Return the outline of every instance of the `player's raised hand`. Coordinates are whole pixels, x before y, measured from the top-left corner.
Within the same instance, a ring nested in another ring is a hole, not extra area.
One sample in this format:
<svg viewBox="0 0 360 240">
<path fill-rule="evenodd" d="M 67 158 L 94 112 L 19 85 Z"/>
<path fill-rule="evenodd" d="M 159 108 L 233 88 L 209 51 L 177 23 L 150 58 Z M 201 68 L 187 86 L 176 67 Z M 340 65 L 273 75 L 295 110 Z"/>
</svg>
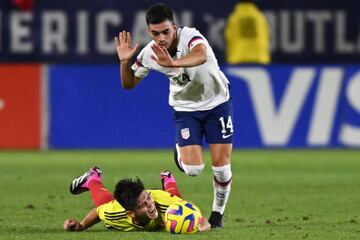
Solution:
<svg viewBox="0 0 360 240">
<path fill-rule="evenodd" d="M 174 63 L 168 51 L 164 48 L 163 48 L 156 44 L 153 44 L 151 47 L 154 53 L 155 54 L 151 56 L 152 59 L 161 66 L 166 67 L 174 67 Z"/>
<path fill-rule="evenodd" d="M 121 32 L 120 32 L 118 37 L 115 37 L 115 43 L 117 52 L 120 62 L 131 61 L 131 60 L 135 53 L 138 49 L 139 48 L 139 44 L 135 44 L 135 45 L 132 49 L 132 43 L 131 36 L 130 32 L 123 31 Z"/>
</svg>

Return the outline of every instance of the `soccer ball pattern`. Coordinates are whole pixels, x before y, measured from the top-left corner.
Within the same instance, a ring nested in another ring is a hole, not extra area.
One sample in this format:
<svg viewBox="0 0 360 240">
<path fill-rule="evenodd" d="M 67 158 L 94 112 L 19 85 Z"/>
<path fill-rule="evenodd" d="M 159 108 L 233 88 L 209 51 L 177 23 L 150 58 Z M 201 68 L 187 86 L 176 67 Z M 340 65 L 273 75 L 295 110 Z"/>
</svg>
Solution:
<svg viewBox="0 0 360 240">
<path fill-rule="evenodd" d="M 188 202 L 184 201 L 179 203 L 173 204 L 169 206 L 165 213 L 165 230 L 169 232 L 174 234 L 185 233 L 194 233 L 198 231 L 198 226 L 201 221 L 202 217 L 200 210 L 197 206 Z"/>
</svg>

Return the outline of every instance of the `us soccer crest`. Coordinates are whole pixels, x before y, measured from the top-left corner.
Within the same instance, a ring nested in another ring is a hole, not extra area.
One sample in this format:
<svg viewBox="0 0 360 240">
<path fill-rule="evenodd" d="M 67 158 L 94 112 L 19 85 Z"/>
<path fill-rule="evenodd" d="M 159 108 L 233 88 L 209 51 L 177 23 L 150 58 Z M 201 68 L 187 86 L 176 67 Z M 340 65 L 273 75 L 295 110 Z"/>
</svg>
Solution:
<svg viewBox="0 0 360 240">
<path fill-rule="evenodd" d="M 185 129 L 181 129 L 181 135 L 184 140 L 187 140 L 190 136 L 190 132 L 189 128 L 183 128 Z"/>
</svg>

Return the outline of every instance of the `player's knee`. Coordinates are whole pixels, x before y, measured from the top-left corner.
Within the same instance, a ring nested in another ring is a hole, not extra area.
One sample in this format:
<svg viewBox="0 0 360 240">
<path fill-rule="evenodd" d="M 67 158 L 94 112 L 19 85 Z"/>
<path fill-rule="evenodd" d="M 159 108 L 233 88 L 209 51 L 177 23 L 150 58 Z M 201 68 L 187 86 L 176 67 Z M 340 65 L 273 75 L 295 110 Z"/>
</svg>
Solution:
<svg viewBox="0 0 360 240">
<path fill-rule="evenodd" d="M 192 165 L 182 164 L 184 170 L 187 175 L 192 176 L 196 176 L 200 175 L 200 174 L 203 170 L 205 165 L 204 164 L 198 165 Z"/>
<path fill-rule="evenodd" d="M 231 165 L 229 164 L 226 165 L 218 167 L 212 166 L 212 169 L 215 177 L 218 182 L 222 183 L 226 183 L 230 182 L 232 178 Z"/>
</svg>

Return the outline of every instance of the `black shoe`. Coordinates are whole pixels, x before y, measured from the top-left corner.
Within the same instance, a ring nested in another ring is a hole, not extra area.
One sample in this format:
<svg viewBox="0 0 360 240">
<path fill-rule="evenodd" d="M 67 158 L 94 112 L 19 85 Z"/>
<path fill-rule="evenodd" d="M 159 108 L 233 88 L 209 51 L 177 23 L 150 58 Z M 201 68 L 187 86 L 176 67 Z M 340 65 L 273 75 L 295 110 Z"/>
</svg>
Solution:
<svg viewBox="0 0 360 240">
<path fill-rule="evenodd" d="M 209 220 L 208 220 L 211 225 L 211 228 L 223 228 L 224 226 L 224 216 L 218 212 L 212 211 L 211 215 L 210 216 Z"/>
<path fill-rule="evenodd" d="M 179 147 L 177 143 L 176 144 L 174 150 L 174 160 L 176 164 L 176 165 L 180 171 L 185 172 L 183 168 L 181 166 L 179 161 L 181 161 L 180 158 Z"/>
</svg>

